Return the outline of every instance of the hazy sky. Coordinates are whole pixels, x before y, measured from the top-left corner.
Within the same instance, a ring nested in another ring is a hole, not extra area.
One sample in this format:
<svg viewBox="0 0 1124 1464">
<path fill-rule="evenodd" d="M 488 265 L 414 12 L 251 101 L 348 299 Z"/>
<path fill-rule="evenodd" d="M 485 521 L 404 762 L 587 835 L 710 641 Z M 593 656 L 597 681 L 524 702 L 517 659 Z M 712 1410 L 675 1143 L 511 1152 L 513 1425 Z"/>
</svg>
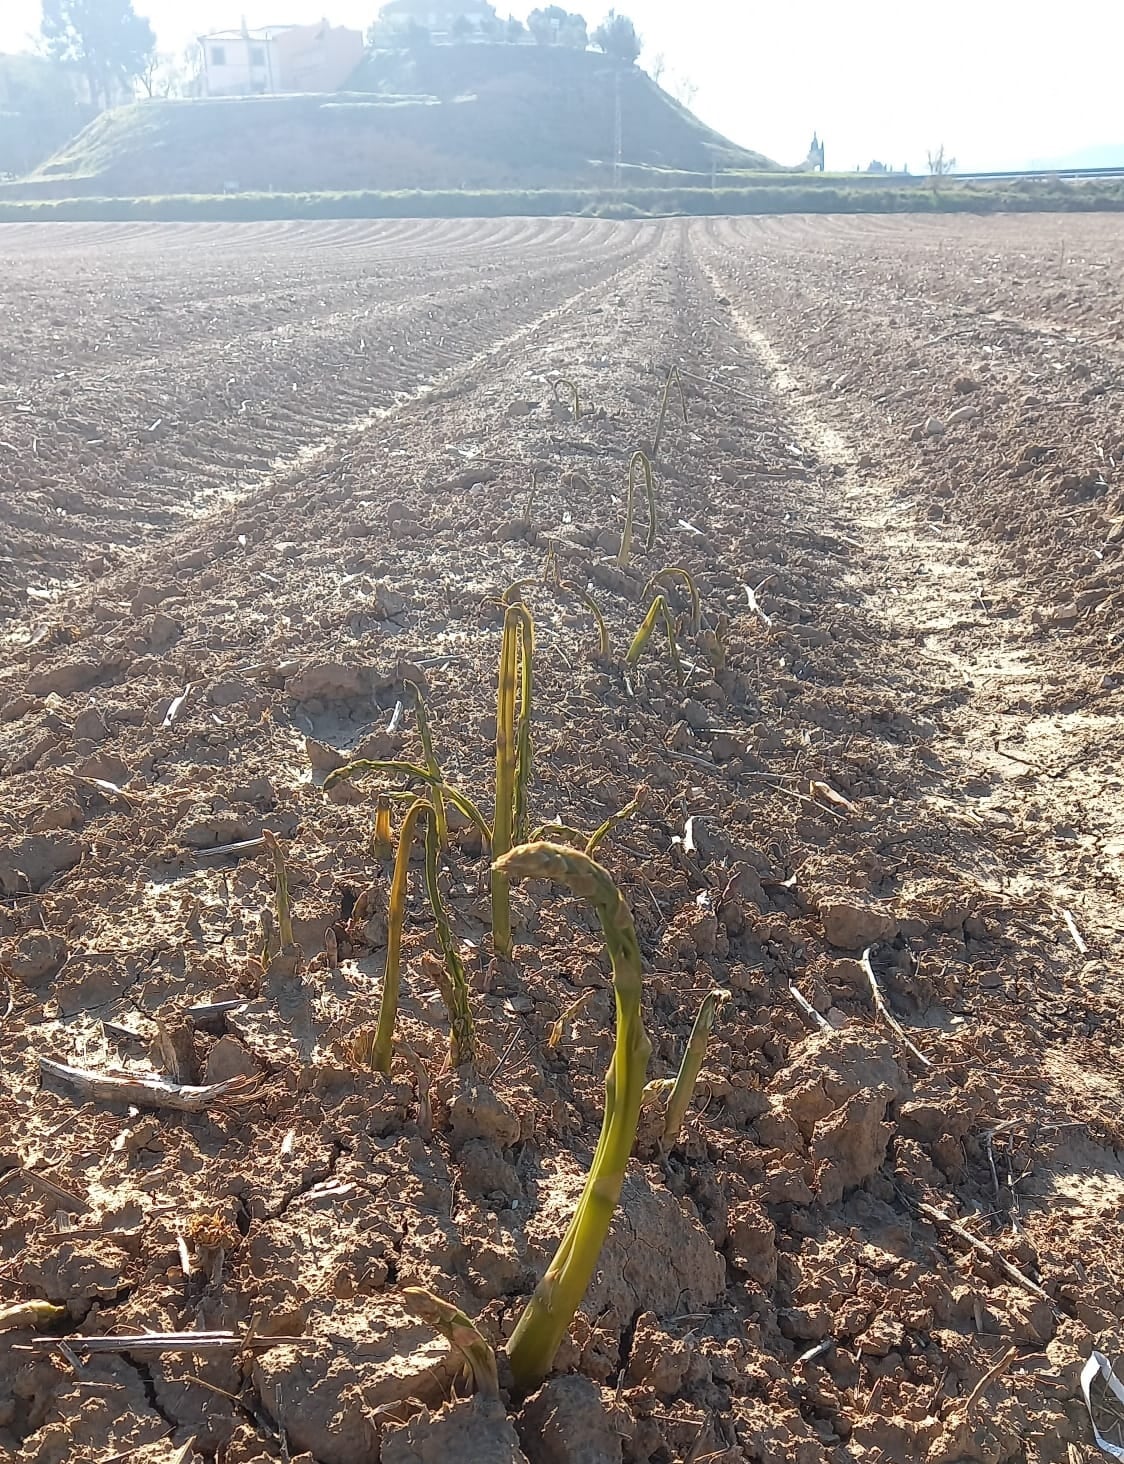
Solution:
<svg viewBox="0 0 1124 1464">
<path fill-rule="evenodd" d="M 923 171 L 926 150 L 943 142 L 963 168 L 1002 168 L 1099 144 L 1124 144 L 1124 110 L 1120 103 L 1119 63 L 1124 50 L 1124 5 L 1118 0 L 1067 0 L 1061 5 L 1013 0 L 945 0 L 938 6 L 914 6 L 895 0 L 689 0 L 617 0 L 617 8 L 632 16 L 646 42 L 646 58 L 663 53 L 669 76 L 684 75 L 698 86 L 694 110 L 736 141 L 790 164 L 802 159 L 814 128 L 826 140 L 828 168 L 850 169 L 873 158 Z M 137 11 L 150 15 L 163 47 L 177 49 L 196 32 L 237 25 L 243 13 L 250 25 L 321 18 L 365 28 L 377 11 L 379 0 L 135 0 Z M 0 0 L 0 50 L 19 49 L 38 26 L 39 0 Z M 608 7 L 608 0 L 567 6 L 582 11 L 593 26 Z M 525 16 L 532 5 L 498 0 L 498 12 Z"/>
</svg>

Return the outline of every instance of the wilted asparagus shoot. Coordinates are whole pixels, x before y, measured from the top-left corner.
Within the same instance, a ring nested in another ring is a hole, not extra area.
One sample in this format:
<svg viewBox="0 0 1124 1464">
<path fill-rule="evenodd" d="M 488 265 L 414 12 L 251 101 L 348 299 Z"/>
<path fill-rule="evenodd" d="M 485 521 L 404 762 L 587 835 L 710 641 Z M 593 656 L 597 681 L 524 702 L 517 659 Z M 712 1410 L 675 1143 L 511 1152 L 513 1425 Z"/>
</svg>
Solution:
<svg viewBox="0 0 1124 1464">
<path fill-rule="evenodd" d="M 391 817 L 391 799 L 385 794 L 380 793 L 377 798 L 374 829 L 372 837 L 372 853 L 376 859 L 385 860 L 393 857 L 393 831 Z"/>
<path fill-rule="evenodd" d="M 270 830 L 264 830 L 262 838 L 272 858 L 274 869 L 275 901 L 279 935 L 282 947 L 288 947 L 294 943 L 290 900 L 286 865 L 284 855 L 276 836 Z"/>
<path fill-rule="evenodd" d="M 538 470 L 532 467 L 531 476 L 531 481 L 522 521 L 528 523 L 532 521 L 535 502 L 538 486 Z"/>
<path fill-rule="evenodd" d="M 610 643 L 608 631 L 602 612 L 588 590 L 571 582 L 560 582 L 559 587 L 577 597 L 593 616 L 597 627 L 599 639 L 599 654 L 604 657 L 608 657 L 610 653 Z"/>
<path fill-rule="evenodd" d="M 400 760 L 381 760 L 361 759 L 332 771 L 325 779 L 324 788 L 328 792 L 339 782 L 373 772 L 381 772 L 397 774 L 422 782 L 431 788 L 439 788 L 444 798 L 476 826 L 485 842 L 491 844 L 492 830 L 477 807 L 466 794 L 445 782 L 426 767 Z"/>
<path fill-rule="evenodd" d="M 446 968 L 439 983 L 450 1023 L 449 1064 L 454 1068 L 475 1062 L 475 1032 L 469 996 L 469 988 L 462 961 L 443 906 L 438 880 L 438 836 L 435 818 L 427 823 L 425 848 L 427 891 Z"/>
<path fill-rule="evenodd" d="M 448 844 L 447 822 L 442 788 L 444 781 L 442 771 L 434 750 L 425 701 L 421 688 L 416 682 L 407 682 L 414 695 L 416 719 L 426 767 L 434 780 L 430 783 L 430 796 L 436 821 L 439 846 L 443 848 Z"/>
<path fill-rule="evenodd" d="M 560 388 L 566 388 L 571 395 L 573 411 L 575 422 L 581 419 L 581 401 L 579 392 L 575 383 L 568 378 L 558 377 L 552 384 L 555 400 L 561 401 Z"/>
<path fill-rule="evenodd" d="M 636 473 L 639 466 L 644 471 L 649 521 L 646 547 L 649 551 L 654 547 L 657 530 L 657 516 L 653 473 L 650 460 L 642 450 L 633 453 L 629 466 L 625 521 L 620 549 L 616 560 L 618 567 L 627 567 L 630 562 L 635 505 Z"/>
<path fill-rule="evenodd" d="M 645 789 L 641 787 L 634 798 L 626 805 L 609 816 L 592 834 L 588 835 L 570 826 L 557 822 L 541 825 L 530 834 L 529 842 L 536 842 L 541 840 L 562 841 L 592 856 L 603 841 L 616 826 L 630 817 L 641 807 Z"/>
<path fill-rule="evenodd" d="M 630 668 L 636 665 L 654 630 L 657 620 L 662 619 L 667 637 L 669 651 L 675 670 L 677 682 L 681 686 L 684 680 L 673 621 L 668 610 L 664 597 L 660 594 L 655 597 L 647 614 L 636 634 L 626 656 L 626 663 Z"/>
<path fill-rule="evenodd" d="M 652 447 L 653 455 L 657 454 L 664 429 L 670 398 L 670 391 L 673 379 L 678 386 L 684 425 L 686 425 L 688 420 L 686 400 L 683 385 L 678 366 L 673 364 L 668 372 L 664 387 L 658 421 Z"/>
<path fill-rule="evenodd" d="M 276 935 L 273 916 L 269 908 L 265 907 L 259 912 L 259 927 L 261 938 L 261 945 L 259 949 L 259 960 L 263 972 L 280 948 L 280 942 Z"/>
<path fill-rule="evenodd" d="M 667 1101 L 663 1139 L 669 1149 L 677 1141 L 702 1068 L 708 1039 L 719 1004 L 730 998 L 730 991 L 716 989 L 705 997 L 697 1014 L 678 1074 Z"/>
<path fill-rule="evenodd" d="M 692 635 L 697 635 L 701 628 L 701 599 L 693 577 L 686 569 L 676 566 L 670 566 L 655 573 L 651 578 L 645 590 L 645 595 L 662 581 L 678 579 L 684 584 L 690 597 L 691 613 L 688 629 Z"/>
<path fill-rule="evenodd" d="M 408 809 L 403 820 L 392 879 L 388 907 L 387 946 L 383 985 L 371 1065 L 379 1073 L 390 1074 L 393 1049 L 393 1036 L 399 1002 L 401 945 L 407 895 L 409 863 L 418 819 L 433 815 L 432 805 L 424 799 L 418 799 Z"/>
<path fill-rule="evenodd" d="M 602 842 L 618 825 L 632 816 L 641 806 L 644 790 L 643 786 L 632 800 L 607 818 L 589 838 L 585 846 L 585 853 L 590 856 L 594 855 Z"/>
<path fill-rule="evenodd" d="M 65 1318 L 67 1314 L 66 1307 L 39 1300 L 23 1301 L 0 1306 L 0 1331 L 31 1329 L 48 1326 Z"/>
<path fill-rule="evenodd" d="M 528 610 L 521 604 L 508 604 L 505 609 L 498 682 L 496 727 L 496 805 L 492 836 L 493 858 L 498 861 L 526 831 L 526 791 L 531 765 L 530 724 L 532 689 L 533 624 Z M 507 877 L 494 861 L 491 876 L 493 943 L 495 954 L 508 957 L 512 950 L 509 885 Z M 517 682 L 519 689 L 519 714 L 516 728 Z"/>
<path fill-rule="evenodd" d="M 583 1192 L 564 1238 L 516 1326 L 507 1349 L 515 1387 L 520 1394 L 529 1393 L 545 1379 L 558 1348 L 592 1279 L 619 1197 L 638 1126 L 651 1045 L 643 1026 L 641 1007 L 641 957 L 630 910 L 606 870 L 585 854 L 547 842 L 517 847 L 498 861 L 506 877 L 546 879 L 565 885 L 594 904 L 601 923 L 612 967 L 617 1019 L 615 1050 L 606 1075 L 606 1106 L 601 1134 Z"/>
<path fill-rule="evenodd" d="M 473 1376 L 478 1393 L 486 1397 L 499 1398 L 499 1384 L 495 1352 L 464 1312 L 422 1288 L 410 1287 L 402 1292 L 407 1305 L 420 1319 L 441 1333 L 462 1356 Z"/>
<path fill-rule="evenodd" d="M 561 1043 L 567 1025 L 575 1019 L 598 991 L 598 987 L 592 987 L 584 991 L 581 996 L 562 1012 L 551 1028 L 546 1047 L 550 1050 L 556 1050 Z"/>
</svg>

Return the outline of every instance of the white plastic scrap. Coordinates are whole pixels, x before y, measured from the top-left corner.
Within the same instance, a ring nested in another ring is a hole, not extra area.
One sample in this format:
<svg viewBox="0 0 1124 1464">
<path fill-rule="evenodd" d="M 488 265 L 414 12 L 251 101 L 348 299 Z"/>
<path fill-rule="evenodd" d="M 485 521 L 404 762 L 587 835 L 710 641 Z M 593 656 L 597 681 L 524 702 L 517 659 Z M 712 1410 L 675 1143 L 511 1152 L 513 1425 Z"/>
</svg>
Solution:
<svg viewBox="0 0 1124 1464">
<path fill-rule="evenodd" d="M 1124 1387 L 1113 1371 L 1111 1362 L 1100 1352 L 1093 1350 L 1081 1374 L 1080 1382 L 1092 1425 L 1095 1442 L 1102 1451 L 1117 1460 L 1124 1461 L 1124 1448 L 1108 1441 L 1098 1429 L 1090 1397 L 1090 1389 L 1093 1379 L 1099 1374 L 1112 1394 L 1120 1403 L 1124 1405 Z"/>
</svg>

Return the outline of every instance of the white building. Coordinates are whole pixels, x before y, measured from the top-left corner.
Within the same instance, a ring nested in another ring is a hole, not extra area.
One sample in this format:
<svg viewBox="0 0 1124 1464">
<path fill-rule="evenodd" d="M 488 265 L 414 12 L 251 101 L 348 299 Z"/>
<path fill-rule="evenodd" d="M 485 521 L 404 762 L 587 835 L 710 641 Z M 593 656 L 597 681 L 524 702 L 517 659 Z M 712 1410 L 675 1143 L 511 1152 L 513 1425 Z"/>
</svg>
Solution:
<svg viewBox="0 0 1124 1464">
<path fill-rule="evenodd" d="M 203 92 L 207 97 L 306 92 L 331 92 L 339 90 L 364 59 L 364 42 L 360 31 L 331 26 L 326 20 L 310 25 L 280 25 L 251 29 L 244 27 L 199 37 L 203 58 Z"/>
</svg>

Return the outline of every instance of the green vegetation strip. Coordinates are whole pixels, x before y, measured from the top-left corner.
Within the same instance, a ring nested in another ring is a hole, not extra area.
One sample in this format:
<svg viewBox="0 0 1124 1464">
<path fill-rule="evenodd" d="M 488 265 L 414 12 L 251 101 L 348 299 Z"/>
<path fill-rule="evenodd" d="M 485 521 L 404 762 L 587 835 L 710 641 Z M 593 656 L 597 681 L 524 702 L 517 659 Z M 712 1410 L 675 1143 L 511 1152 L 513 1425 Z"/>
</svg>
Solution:
<svg viewBox="0 0 1124 1464">
<path fill-rule="evenodd" d="M 584 215 L 621 218 L 676 215 L 746 215 L 792 213 L 894 213 L 1086 211 L 1124 209 L 1124 179 L 1044 184 L 1033 179 L 1000 186 L 945 183 L 941 187 L 863 188 L 807 183 L 801 186 L 765 184 L 733 189 L 633 189 L 614 194 L 589 190 L 449 191 L 188 194 L 163 196 L 24 199 L 0 196 L 0 222 L 79 221 L 250 221 L 312 219 L 457 218 L 470 217 Z"/>
</svg>

